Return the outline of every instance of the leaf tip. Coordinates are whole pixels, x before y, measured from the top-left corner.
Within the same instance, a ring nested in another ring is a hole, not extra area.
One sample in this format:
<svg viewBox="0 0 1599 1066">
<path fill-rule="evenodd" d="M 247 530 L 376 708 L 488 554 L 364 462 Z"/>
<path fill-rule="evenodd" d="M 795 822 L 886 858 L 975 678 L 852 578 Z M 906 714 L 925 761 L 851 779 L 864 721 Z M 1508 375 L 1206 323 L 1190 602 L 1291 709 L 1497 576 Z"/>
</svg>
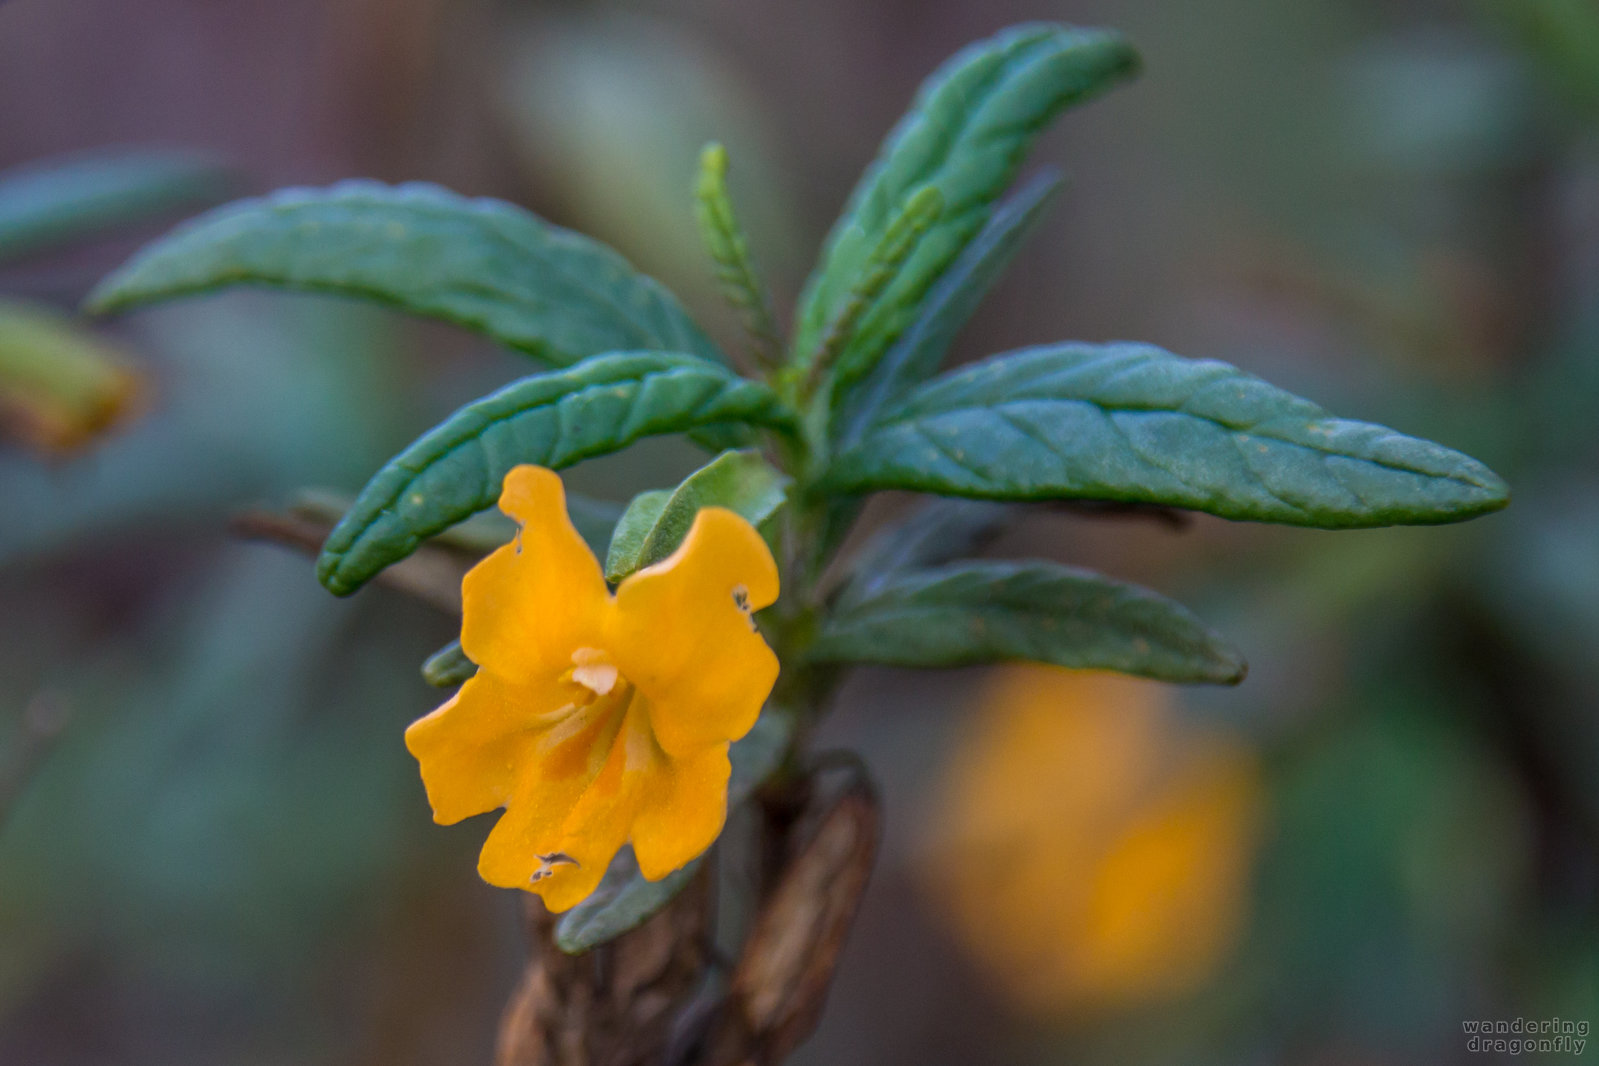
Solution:
<svg viewBox="0 0 1599 1066">
<path fill-rule="evenodd" d="M 333 595 L 343 597 L 353 594 L 360 586 L 360 582 L 350 580 L 343 568 L 345 559 L 343 553 L 324 549 L 317 559 L 316 576 L 319 582 Z"/>
<path fill-rule="evenodd" d="M 113 314 L 125 307 L 125 299 L 121 284 L 123 272 L 119 270 L 113 273 L 94 286 L 81 302 L 81 309 L 85 314 L 93 316 L 103 316 Z"/>
<path fill-rule="evenodd" d="M 1102 31 L 1106 37 L 1108 64 L 1112 69 L 1114 76 L 1133 79 L 1142 73 L 1144 64 L 1142 56 L 1132 42 L 1120 33 L 1115 31 Z"/>
<path fill-rule="evenodd" d="M 729 164 L 727 150 L 722 143 L 715 141 L 710 141 L 702 148 L 700 158 L 700 166 L 703 174 L 719 180 L 725 178 Z"/>
<path fill-rule="evenodd" d="M 1506 481 L 1483 463 L 1462 453 L 1448 451 L 1456 466 L 1448 475 L 1458 488 L 1452 499 L 1429 510 L 1421 520 L 1424 524 L 1460 522 L 1477 518 L 1505 509 L 1511 501 L 1511 489 Z"/>
<path fill-rule="evenodd" d="M 1477 482 L 1483 493 L 1482 510 L 1478 513 L 1485 514 L 1505 509 L 1511 502 L 1512 494 L 1509 484 L 1501 477 L 1485 466 L 1483 466 Z"/>
<path fill-rule="evenodd" d="M 1191 675 L 1180 680 L 1232 687 L 1240 684 L 1248 677 L 1249 665 L 1241 650 L 1224 637 L 1196 618 L 1195 623 L 1200 629 L 1203 650 Z"/>
<path fill-rule="evenodd" d="M 1143 64 L 1142 56 L 1133 44 L 1121 31 L 1107 28 L 1076 29 L 1061 26 L 1063 43 L 1082 50 L 1092 49 L 1099 62 L 1098 76 L 1104 80 L 1135 77 L 1142 72 Z"/>
<path fill-rule="evenodd" d="M 421 676 L 431 686 L 445 688 L 457 686 L 476 674 L 479 666 L 467 657 L 458 640 L 454 641 L 429 657 L 421 668 Z"/>
</svg>

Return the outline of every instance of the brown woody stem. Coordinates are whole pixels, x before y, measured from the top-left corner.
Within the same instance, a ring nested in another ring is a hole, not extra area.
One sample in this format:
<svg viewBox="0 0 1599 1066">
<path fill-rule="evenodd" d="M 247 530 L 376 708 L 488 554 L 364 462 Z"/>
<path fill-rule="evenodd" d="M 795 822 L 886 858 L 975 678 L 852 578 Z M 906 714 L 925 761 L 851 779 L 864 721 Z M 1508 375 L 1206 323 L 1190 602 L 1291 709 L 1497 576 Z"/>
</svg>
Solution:
<svg viewBox="0 0 1599 1066">
<path fill-rule="evenodd" d="M 713 911 L 710 864 L 680 896 L 642 926 L 583 956 L 566 956 L 553 944 L 553 918 L 531 897 L 532 959 L 502 1019 L 495 1066 L 775 1066 L 800 1044 L 817 1025 L 843 947 L 869 877 L 879 840 L 879 803 L 874 789 L 858 765 L 847 767 L 843 785 L 824 788 L 823 773 L 813 773 L 761 808 L 774 841 L 775 868 L 764 881 L 754 921 L 726 985 L 716 981 L 717 962 L 707 946 Z"/>
</svg>

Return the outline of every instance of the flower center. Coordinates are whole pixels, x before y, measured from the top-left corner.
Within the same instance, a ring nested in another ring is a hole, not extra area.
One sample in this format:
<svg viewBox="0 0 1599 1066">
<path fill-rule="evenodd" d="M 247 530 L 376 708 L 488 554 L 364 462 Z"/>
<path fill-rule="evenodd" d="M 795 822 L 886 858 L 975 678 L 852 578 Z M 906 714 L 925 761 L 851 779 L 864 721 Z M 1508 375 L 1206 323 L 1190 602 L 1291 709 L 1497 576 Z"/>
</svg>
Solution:
<svg viewBox="0 0 1599 1066">
<path fill-rule="evenodd" d="M 587 689 L 594 694 L 591 698 L 609 696 L 619 683 L 626 684 L 621 678 L 617 667 L 603 650 L 590 647 L 582 647 L 575 650 L 572 655 L 573 667 L 564 674 L 562 679 L 573 682 Z"/>
</svg>

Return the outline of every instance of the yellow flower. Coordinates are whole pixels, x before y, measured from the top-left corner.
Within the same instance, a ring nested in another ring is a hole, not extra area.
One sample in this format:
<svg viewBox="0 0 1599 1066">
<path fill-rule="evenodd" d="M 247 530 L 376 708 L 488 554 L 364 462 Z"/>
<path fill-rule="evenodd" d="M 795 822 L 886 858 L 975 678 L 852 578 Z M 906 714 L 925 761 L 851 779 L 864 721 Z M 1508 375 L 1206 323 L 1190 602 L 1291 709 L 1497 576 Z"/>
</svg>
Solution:
<svg viewBox="0 0 1599 1066">
<path fill-rule="evenodd" d="M 1261 802 L 1258 770 L 1249 749 L 1220 731 L 1180 719 L 1167 686 L 1120 677 L 1028 665 L 1005 670 L 983 707 L 949 777 L 926 872 L 929 885 L 963 943 L 1024 1008 L 1041 1013 L 1101 1010 L 1174 997 L 1192 989 L 1216 971 L 1234 944 L 1245 920 Z"/>
<path fill-rule="evenodd" d="M 715 840 L 725 822 L 730 743 L 751 729 L 778 675 L 778 661 L 756 630 L 750 613 L 776 602 L 779 575 L 767 545 L 747 521 L 727 509 L 705 508 L 674 555 L 629 577 L 611 595 L 598 562 L 571 525 L 559 477 L 544 468 L 520 466 L 506 476 L 499 507 L 520 524 L 519 536 L 474 567 L 463 580 L 462 649 L 480 668 L 453 699 L 406 730 L 406 746 L 417 759 L 436 821 L 445 825 L 504 806 L 480 856 L 479 874 L 492 885 L 536 891 L 552 911 L 565 911 L 592 893 L 618 849 L 631 841 L 643 876 L 656 881 L 700 855 Z"/>
</svg>

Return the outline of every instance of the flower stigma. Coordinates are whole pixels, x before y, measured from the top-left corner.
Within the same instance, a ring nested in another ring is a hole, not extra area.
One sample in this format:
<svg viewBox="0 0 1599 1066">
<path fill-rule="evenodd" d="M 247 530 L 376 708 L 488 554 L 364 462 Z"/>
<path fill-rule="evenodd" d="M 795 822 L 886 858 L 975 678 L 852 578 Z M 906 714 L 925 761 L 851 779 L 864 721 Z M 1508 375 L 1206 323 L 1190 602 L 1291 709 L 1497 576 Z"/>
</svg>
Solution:
<svg viewBox="0 0 1599 1066">
<path fill-rule="evenodd" d="M 588 689 L 597 696 L 606 696 L 612 691 L 620 677 L 618 669 L 603 650 L 590 647 L 580 647 L 572 653 L 573 668 L 567 672 L 566 678 Z"/>
</svg>

